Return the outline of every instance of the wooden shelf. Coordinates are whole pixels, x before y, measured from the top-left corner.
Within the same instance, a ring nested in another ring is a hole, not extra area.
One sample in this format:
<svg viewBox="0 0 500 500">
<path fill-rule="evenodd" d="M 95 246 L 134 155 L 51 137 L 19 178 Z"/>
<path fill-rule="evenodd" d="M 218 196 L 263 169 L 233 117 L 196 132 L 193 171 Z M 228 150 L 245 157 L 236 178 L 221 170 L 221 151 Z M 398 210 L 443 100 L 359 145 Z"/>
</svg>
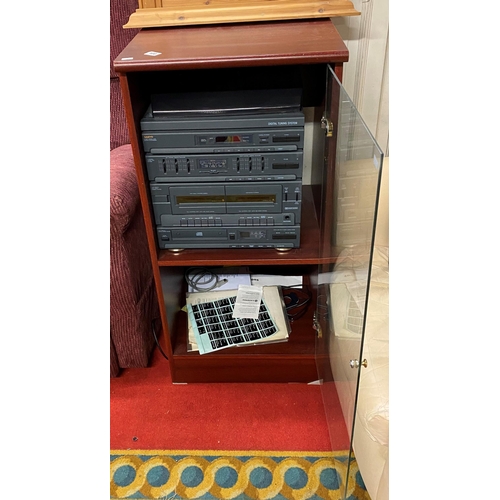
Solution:
<svg viewBox="0 0 500 500">
<path fill-rule="evenodd" d="M 140 28 L 222 23 L 230 23 L 256 21 L 268 21 L 288 19 L 327 18 L 341 16 L 355 16 L 360 14 L 349 0 L 232 0 L 230 4 L 225 0 L 209 0 L 201 2 L 200 0 L 184 0 L 180 3 L 173 0 L 139 0 L 139 8 L 130 17 L 124 28 Z"/>
<path fill-rule="evenodd" d="M 172 381 L 176 383 L 221 382 L 293 382 L 308 383 L 317 379 L 316 356 L 316 332 L 313 328 L 313 318 L 316 307 L 316 289 L 313 284 L 316 280 L 317 265 L 302 265 L 300 266 L 288 266 L 282 270 L 283 274 L 298 275 L 303 276 L 303 283 L 311 293 L 311 299 L 303 316 L 290 323 L 291 331 L 288 341 L 263 345 L 234 347 L 202 355 L 195 351 L 187 351 L 187 313 L 182 310 L 185 303 L 186 283 L 183 276 L 185 267 L 162 267 L 164 299 L 165 308 L 168 318 L 169 336 L 160 338 L 166 350 L 171 345 L 170 364 Z M 250 271 L 257 274 L 269 272 L 261 262 L 259 266 L 250 267 Z"/>
<path fill-rule="evenodd" d="M 118 56 L 114 62 L 115 71 L 122 73 L 149 71 L 167 71 L 185 69 L 197 69 L 231 67 L 273 66 L 291 64 L 306 64 L 347 62 L 349 57 L 348 50 L 330 19 L 318 19 L 307 21 L 285 21 L 273 23 L 254 23 L 216 26 L 171 28 L 140 31 L 133 40 Z"/>
<path fill-rule="evenodd" d="M 315 309 L 316 298 L 312 289 L 313 295 L 305 314 L 297 320 L 291 323 L 291 331 L 289 339 L 284 342 L 255 346 L 244 346 L 228 348 L 212 353 L 201 355 L 197 352 L 187 352 L 187 314 L 179 310 L 175 316 L 172 342 L 174 366 L 173 378 L 175 382 L 295 382 L 309 383 L 317 379 L 315 348 L 316 332 L 313 328 L 313 317 Z"/>
<path fill-rule="evenodd" d="M 250 346 L 234 347 L 225 349 L 201 356 L 198 352 L 189 352 L 187 349 L 187 314 L 181 310 L 178 314 L 175 330 L 177 333 L 175 337 L 174 348 L 174 356 L 200 357 L 221 358 L 258 355 L 263 355 L 274 356 L 278 355 L 299 356 L 314 356 L 314 334 L 312 317 L 313 315 L 314 303 L 311 303 L 305 315 L 301 318 L 292 324 L 292 332 L 287 342 L 282 342 L 257 346 Z M 309 328 L 301 328 L 307 324 Z"/>
</svg>

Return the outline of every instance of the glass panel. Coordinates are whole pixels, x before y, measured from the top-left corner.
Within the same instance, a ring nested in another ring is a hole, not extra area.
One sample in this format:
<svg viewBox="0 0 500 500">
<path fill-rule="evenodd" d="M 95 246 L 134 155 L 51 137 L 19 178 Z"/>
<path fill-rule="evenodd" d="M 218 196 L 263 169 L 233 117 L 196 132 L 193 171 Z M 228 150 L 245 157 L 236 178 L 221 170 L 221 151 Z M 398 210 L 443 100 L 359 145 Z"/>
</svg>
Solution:
<svg viewBox="0 0 500 500">
<path fill-rule="evenodd" d="M 318 280 L 318 307 L 316 313 L 318 331 L 317 354 L 319 377 L 322 381 L 322 391 L 332 443 L 336 441 L 333 429 L 338 431 L 340 418 L 344 419 L 349 441 L 349 456 L 341 482 L 342 497 L 351 500 L 358 498 L 355 473 L 355 468 L 351 467 L 353 434 L 362 355 L 373 254 L 375 225 L 383 160 L 383 153 L 332 69 L 328 66 L 328 77 L 325 114 L 323 120 L 324 127 L 332 132 L 326 142 L 325 180 L 323 184 L 322 245 L 322 263 Z"/>
</svg>

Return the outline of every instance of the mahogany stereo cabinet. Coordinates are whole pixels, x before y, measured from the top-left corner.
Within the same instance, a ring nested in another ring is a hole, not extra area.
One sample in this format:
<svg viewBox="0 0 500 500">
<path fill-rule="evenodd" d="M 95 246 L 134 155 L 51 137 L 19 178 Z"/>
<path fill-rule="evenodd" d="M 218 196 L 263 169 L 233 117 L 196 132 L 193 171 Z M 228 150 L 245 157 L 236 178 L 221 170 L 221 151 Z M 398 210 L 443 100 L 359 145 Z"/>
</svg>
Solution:
<svg viewBox="0 0 500 500">
<path fill-rule="evenodd" d="M 318 324 L 316 312 L 322 301 L 318 279 L 323 265 L 331 263 L 336 257 L 331 250 L 332 229 L 335 224 L 334 179 L 336 140 L 332 132 L 338 107 L 338 96 L 327 84 L 333 73 L 341 82 L 343 65 L 348 59 L 348 50 L 330 19 L 286 21 L 142 29 L 114 61 L 114 67 L 119 76 L 136 168 L 141 204 L 143 210 L 157 293 L 161 307 L 161 325 L 157 325 L 162 349 L 168 357 L 173 383 L 219 382 L 312 382 L 318 379 Z M 273 248 L 190 248 L 177 252 L 159 247 L 140 123 L 150 104 L 152 95 L 176 93 L 301 88 L 303 110 L 306 117 L 300 246 L 283 252 Z M 287 342 L 228 348 L 205 354 L 188 350 L 187 315 L 184 311 L 187 287 L 184 275 L 187 268 L 196 266 L 213 268 L 228 266 L 248 267 L 252 273 L 301 276 L 312 297 L 307 310 L 300 318 L 290 323 L 291 332 Z"/>
</svg>

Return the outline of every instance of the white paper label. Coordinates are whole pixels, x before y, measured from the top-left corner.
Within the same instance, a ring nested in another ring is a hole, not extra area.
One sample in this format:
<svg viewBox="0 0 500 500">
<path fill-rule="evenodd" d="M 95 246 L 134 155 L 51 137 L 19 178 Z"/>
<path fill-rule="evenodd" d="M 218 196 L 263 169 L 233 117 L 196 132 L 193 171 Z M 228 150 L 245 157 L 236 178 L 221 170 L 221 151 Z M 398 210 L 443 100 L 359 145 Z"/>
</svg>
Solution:
<svg viewBox="0 0 500 500">
<path fill-rule="evenodd" d="M 263 291 L 262 286 L 243 285 L 239 285 L 233 313 L 233 318 L 244 318 L 257 319 L 258 317 Z"/>
</svg>

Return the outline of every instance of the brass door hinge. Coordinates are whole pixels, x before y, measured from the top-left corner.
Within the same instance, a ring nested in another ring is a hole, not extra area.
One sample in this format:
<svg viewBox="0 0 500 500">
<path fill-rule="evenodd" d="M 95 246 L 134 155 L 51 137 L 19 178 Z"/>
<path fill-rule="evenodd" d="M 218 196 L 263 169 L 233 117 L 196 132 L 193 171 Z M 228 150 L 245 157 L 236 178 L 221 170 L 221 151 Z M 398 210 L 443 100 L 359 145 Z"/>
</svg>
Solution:
<svg viewBox="0 0 500 500">
<path fill-rule="evenodd" d="M 317 319 L 317 315 L 316 310 L 313 315 L 313 329 L 316 330 L 317 334 L 317 338 L 322 338 L 322 329 Z"/>
<path fill-rule="evenodd" d="M 322 116 L 321 121 L 321 128 L 325 130 L 325 133 L 326 137 L 332 137 L 333 135 L 333 124 L 326 116 L 326 111 L 325 111 Z"/>
</svg>

